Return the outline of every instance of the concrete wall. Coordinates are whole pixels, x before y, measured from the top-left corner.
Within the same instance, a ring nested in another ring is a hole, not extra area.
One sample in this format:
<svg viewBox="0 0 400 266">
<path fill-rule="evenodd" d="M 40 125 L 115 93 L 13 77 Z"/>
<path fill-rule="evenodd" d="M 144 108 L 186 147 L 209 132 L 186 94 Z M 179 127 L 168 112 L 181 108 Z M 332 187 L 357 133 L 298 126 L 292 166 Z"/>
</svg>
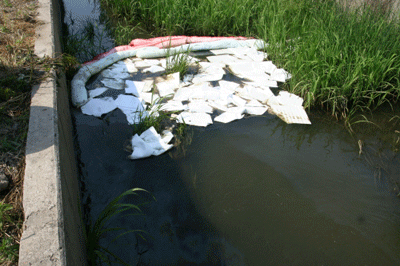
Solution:
<svg viewBox="0 0 400 266">
<path fill-rule="evenodd" d="M 67 87 L 65 77 L 62 73 L 58 74 L 52 69 L 53 78 L 49 78 L 33 88 L 28 135 L 26 150 L 26 165 L 24 181 L 23 202 L 25 218 L 20 246 L 19 265 L 86 265 L 85 246 L 80 197 L 79 179 L 74 148 L 73 133 Z M 47 56 L 55 56 L 61 53 L 61 25 L 62 21 L 61 10 L 62 0 L 39 0 L 39 13 L 37 20 L 43 22 L 36 30 L 35 54 L 40 57 Z"/>
<path fill-rule="evenodd" d="M 372 9 L 377 10 L 381 10 L 386 12 L 391 10 L 391 14 L 392 18 L 399 18 L 400 13 L 400 0 L 336 0 L 337 2 L 342 4 L 343 5 L 355 8 L 359 7 L 365 4 L 371 7 Z"/>
</svg>

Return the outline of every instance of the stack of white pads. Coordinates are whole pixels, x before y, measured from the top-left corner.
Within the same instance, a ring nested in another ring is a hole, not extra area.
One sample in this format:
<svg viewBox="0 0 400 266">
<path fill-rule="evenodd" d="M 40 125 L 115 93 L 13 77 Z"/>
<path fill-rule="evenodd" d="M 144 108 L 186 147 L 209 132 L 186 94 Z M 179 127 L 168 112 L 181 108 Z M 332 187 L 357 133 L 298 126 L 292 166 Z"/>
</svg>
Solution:
<svg viewBox="0 0 400 266">
<path fill-rule="evenodd" d="M 241 47 L 216 50 L 210 50 L 215 55 L 206 57 L 207 61 L 201 62 L 197 59 L 184 54 L 180 55 L 198 68 L 197 75 L 187 75 L 180 80 L 179 73 L 164 75 L 167 61 L 172 59 L 144 59 L 133 57 L 118 62 L 105 69 L 100 73 L 102 86 L 88 92 L 90 99 L 81 107 L 82 113 L 99 117 L 118 108 L 125 114 L 129 124 L 139 123 L 143 118 L 150 115 L 157 116 L 159 111 L 171 111 L 178 123 L 185 123 L 189 125 L 205 127 L 215 122 L 226 123 L 242 118 L 246 115 L 262 115 L 269 109 L 270 113 L 275 114 L 287 123 L 311 124 L 303 107 L 303 99 L 286 91 L 280 91 L 276 97 L 270 88 L 278 88 L 278 82 L 284 82 L 291 77 L 284 69 L 277 68 L 271 61 L 265 61 L 266 54 L 254 48 Z M 151 128 L 139 136 L 135 135 L 132 139 L 133 154 L 129 158 L 136 159 L 161 154 L 172 147 L 169 143 L 173 136 L 171 132 L 163 132 L 163 137 Z M 140 80 L 131 80 L 131 74 L 140 70 L 145 73 L 159 73 L 159 77 Z M 115 89 L 123 91 L 116 99 L 100 96 L 109 89 Z M 223 80 L 223 75 L 229 72 L 239 78 L 240 83 Z M 218 115 L 212 119 L 211 114 L 217 111 Z"/>
</svg>

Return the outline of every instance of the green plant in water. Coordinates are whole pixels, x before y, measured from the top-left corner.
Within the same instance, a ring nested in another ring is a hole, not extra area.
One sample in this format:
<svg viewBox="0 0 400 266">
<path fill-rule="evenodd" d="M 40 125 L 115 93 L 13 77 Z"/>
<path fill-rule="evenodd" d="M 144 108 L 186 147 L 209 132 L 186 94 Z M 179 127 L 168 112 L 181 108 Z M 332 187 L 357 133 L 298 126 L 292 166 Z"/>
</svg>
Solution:
<svg viewBox="0 0 400 266">
<path fill-rule="evenodd" d="M 189 128 L 187 124 L 183 121 L 185 123 L 178 123 L 174 131 L 175 141 L 174 145 L 177 149 L 172 153 L 171 154 L 172 158 L 178 158 L 186 155 L 186 151 L 188 146 L 192 143 L 193 135 L 193 131 L 189 130 Z"/>
<path fill-rule="evenodd" d="M 157 132 L 161 132 L 163 122 L 166 122 L 170 120 L 169 112 L 161 111 L 161 109 L 163 105 L 162 102 L 166 99 L 164 98 L 160 98 L 162 99 L 156 98 L 146 109 L 146 111 L 139 112 L 139 122 L 134 125 L 134 134 L 138 134 L 139 135 L 151 127 L 154 127 Z"/>
<path fill-rule="evenodd" d="M 62 69 L 65 73 L 68 80 L 72 80 L 73 77 L 76 73 L 81 64 L 80 64 L 78 60 L 75 56 L 68 54 L 65 53 L 61 55 L 61 60 L 60 65 Z"/>
<path fill-rule="evenodd" d="M 166 59 L 166 74 L 169 74 L 179 72 L 180 74 L 180 79 L 182 80 L 185 75 L 188 71 L 191 63 L 191 60 L 189 56 L 190 51 L 189 49 L 185 52 L 179 52 L 173 53 L 171 56 L 170 51 L 170 49 L 167 50 Z"/>
<path fill-rule="evenodd" d="M 182 136 L 182 137 L 186 135 L 188 130 L 188 127 L 186 123 L 179 123 L 178 126 L 177 126 L 175 131 L 178 136 Z"/>
<path fill-rule="evenodd" d="M 72 56 L 76 57 L 81 63 L 90 60 L 95 56 L 107 50 L 103 45 L 103 40 L 107 31 L 98 27 L 100 26 L 89 20 L 86 21 L 82 30 L 74 32 L 73 30 L 71 33 L 68 27 L 64 28 L 63 39 L 63 52 Z M 75 23 L 70 15 L 71 24 L 73 25 Z"/>
<path fill-rule="evenodd" d="M 88 264 L 95 266 L 105 264 L 110 265 L 114 262 L 124 265 L 129 265 L 108 249 L 108 247 L 101 246 L 100 241 L 107 233 L 125 230 L 124 228 L 114 227 L 108 227 L 111 219 L 123 214 L 128 215 L 141 215 L 142 213 L 140 207 L 146 203 L 138 204 L 121 203 L 122 199 L 128 196 L 137 196 L 139 192 L 147 192 L 146 190 L 139 188 L 134 188 L 123 193 L 110 202 L 100 214 L 94 223 L 87 226 L 86 235 L 86 241 Z M 113 243 L 118 239 L 124 235 L 134 233 L 144 239 L 145 239 L 141 233 L 146 233 L 142 230 L 128 230 L 117 235 L 109 245 Z"/>
<path fill-rule="evenodd" d="M 83 32 L 86 38 L 92 43 L 94 42 L 95 34 L 95 27 L 97 27 L 98 26 L 93 23 L 94 22 L 88 21 L 84 28 Z"/>
</svg>

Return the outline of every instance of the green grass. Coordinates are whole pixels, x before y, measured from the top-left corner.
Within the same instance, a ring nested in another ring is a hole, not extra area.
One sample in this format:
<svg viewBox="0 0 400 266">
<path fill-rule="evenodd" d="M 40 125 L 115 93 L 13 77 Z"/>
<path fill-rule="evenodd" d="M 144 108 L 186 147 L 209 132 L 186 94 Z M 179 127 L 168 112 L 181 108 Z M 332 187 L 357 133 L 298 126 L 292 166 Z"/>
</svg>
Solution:
<svg viewBox="0 0 400 266">
<path fill-rule="evenodd" d="M 324 107 L 336 116 L 346 117 L 359 111 L 373 110 L 384 103 L 395 103 L 399 97 L 399 89 L 400 59 L 398 54 L 400 50 L 400 45 L 397 39 L 399 32 L 399 25 L 393 22 L 386 21 L 384 17 L 367 9 L 351 11 L 342 9 L 335 5 L 328 3 L 313 15 L 314 19 L 318 13 L 318 19 L 304 21 L 304 26 L 307 30 L 297 40 L 286 46 L 284 53 L 276 53 L 276 60 L 292 73 L 293 77 L 287 89 L 304 98 L 307 107 L 319 105 Z"/>
<path fill-rule="evenodd" d="M 0 263 L 4 263 L 7 261 L 12 262 L 16 262 L 18 257 L 19 247 L 19 245 L 18 244 L 14 244 L 11 238 L 2 238 L 0 244 Z"/>
<path fill-rule="evenodd" d="M 147 192 L 146 190 L 138 188 L 134 188 L 123 193 L 111 201 L 104 209 L 94 223 L 87 226 L 86 235 L 86 246 L 87 250 L 88 264 L 94 266 L 101 265 L 104 263 L 111 265 L 111 263 L 116 263 L 124 265 L 129 265 L 107 248 L 121 237 L 127 234 L 136 234 L 144 239 L 143 235 L 144 231 L 140 230 L 127 230 L 124 228 L 114 227 L 110 227 L 111 220 L 121 215 L 141 215 L 142 213 L 140 208 L 143 204 L 136 204 L 122 203 L 121 201 L 125 198 L 131 196 L 138 196 L 138 192 Z M 110 233 L 115 232 L 123 231 L 112 240 L 107 247 L 101 245 L 100 240 Z"/>
<path fill-rule="evenodd" d="M 15 222 L 15 218 L 12 214 L 13 207 L 9 204 L 4 203 L 0 201 L 0 240 L 1 238 L 0 245 L 0 263 L 11 262 L 16 262 L 18 259 L 18 255 L 19 245 L 15 243 L 15 242 L 11 237 L 7 229 L 14 226 Z M 19 222 L 17 218 L 18 223 Z"/>
<path fill-rule="evenodd" d="M 322 107 L 336 117 L 347 118 L 353 114 L 375 109 L 384 103 L 394 104 L 399 100 L 400 48 L 399 36 L 400 32 L 398 21 L 387 19 L 388 15 L 380 9 L 363 6 L 358 9 L 348 9 L 338 4 L 333 0 L 275 0 L 264 1 L 252 0 L 200 0 L 196 1 L 186 0 L 139 0 L 135 1 L 125 0 L 101 0 L 102 4 L 109 8 L 114 20 L 123 21 L 125 26 L 132 28 L 139 24 L 154 35 L 199 35 L 224 36 L 237 35 L 261 38 L 270 44 L 267 49 L 268 57 L 292 74 L 292 78 L 284 88 L 304 98 L 306 107 Z M 124 40 L 130 40 L 136 37 L 132 31 L 122 31 L 123 28 L 120 24 L 119 31 L 115 31 L 115 35 L 124 35 Z"/>
</svg>

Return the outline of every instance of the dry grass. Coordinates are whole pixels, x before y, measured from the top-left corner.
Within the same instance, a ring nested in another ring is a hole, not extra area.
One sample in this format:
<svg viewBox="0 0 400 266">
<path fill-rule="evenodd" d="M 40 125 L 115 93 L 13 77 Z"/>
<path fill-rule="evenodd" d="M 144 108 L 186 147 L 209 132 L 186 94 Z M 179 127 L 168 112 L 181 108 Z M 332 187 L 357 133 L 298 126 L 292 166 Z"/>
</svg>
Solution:
<svg viewBox="0 0 400 266">
<path fill-rule="evenodd" d="M 25 147 L 28 128 L 31 86 L 41 78 L 44 63 L 33 56 L 33 52 L 35 36 L 35 28 L 38 24 L 35 19 L 37 7 L 36 1 L 24 0 L 0 0 L 0 173 L 4 173 L 9 182 L 8 188 L 0 193 L 0 203 L 3 207 L 0 213 L 0 221 L 3 225 L 0 229 L 0 265 L 18 265 L 18 248 L 22 230 L 23 217 L 22 196 L 23 179 L 25 166 Z"/>
<path fill-rule="evenodd" d="M 36 1 L 22 0 L 1 0 L 0 3 L 0 48 L 0 63 L 1 67 L 13 68 L 17 68 L 25 67 L 29 60 L 34 43 L 34 38 L 36 23 L 35 19 L 36 13 Z"/>
</svg>

